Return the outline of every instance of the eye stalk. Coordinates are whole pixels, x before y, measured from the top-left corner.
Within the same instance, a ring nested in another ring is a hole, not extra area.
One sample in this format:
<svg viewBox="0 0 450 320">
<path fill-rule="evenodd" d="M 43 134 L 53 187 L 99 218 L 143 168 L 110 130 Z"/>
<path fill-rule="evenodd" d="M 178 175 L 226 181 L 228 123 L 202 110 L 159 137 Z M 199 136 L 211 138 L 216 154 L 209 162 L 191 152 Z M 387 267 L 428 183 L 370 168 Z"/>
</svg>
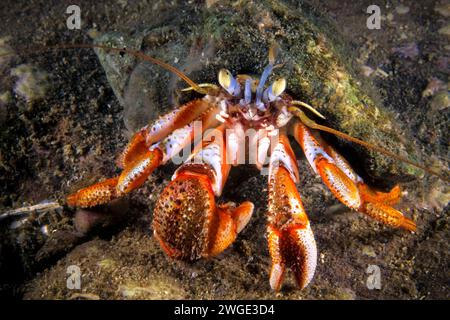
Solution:
<svg viewBox="0 0 450 320">
<path fill-rule="evenodd" d="M 221 69 L 219 72 L 218 77 L 219 84 L 230 94 L 234 96 L 238 96 L 240 93 L 241 89 L 239 84 L 235 78 L 232 75 L 230 71 L 225 69 Z"/>
<path fill-rule="evenodd" d="M 284 78 L 280 78 L 273 82 L 271 86 L 265 90 L 264 95 L 264 100 L 271 102 L 275 101 L 278 96 L 279 96 L 285 91 L 286 87 L 286 79 Z"/>
<path fill-rule="evenodd" d="M 244 100 L 246 104 L 250 104 L 251 100 L 252 90 L 252 80 L 253 79 L 249 78 L 247 79 L 246 79 L 245 83 L 244 96 Z"/>
</svg>

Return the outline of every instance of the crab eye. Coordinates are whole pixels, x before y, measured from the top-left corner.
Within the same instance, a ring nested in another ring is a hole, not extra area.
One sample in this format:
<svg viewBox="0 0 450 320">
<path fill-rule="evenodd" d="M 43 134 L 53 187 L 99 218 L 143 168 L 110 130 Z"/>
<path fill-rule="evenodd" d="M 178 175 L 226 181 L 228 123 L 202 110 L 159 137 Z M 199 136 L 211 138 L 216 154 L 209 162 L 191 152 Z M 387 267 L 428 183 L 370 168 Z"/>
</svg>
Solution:
<svg viewBox="0 0 450 320">
<path fill-rule="evenodd" d="M 271 86 L 267 88 L 264 94 L 264 96 L 267 100 L 271 102 L 275 100 L 278 96 L 282 94 L 286 88 L 286 79 L 284 78 L 280 78 L 273 82 Z"/>
<path fill-rule="evenodd" d="M 240 91 L 240 87 L 238 82 L 236 80 L 232 75 L 231 72 L 225 69 L 221 69 L 219 72 L 218 77 L 219 84 L 230 94 L 234 96 L 235 96 L 239 95 Z"/>
<path fill-rule="evenodd" d="M 224 69 L 221 69 L 219 72 L 218 77 L 219 83 L 223 88 L 227 90 L 230 87 L 232 75 L 231 74 L 228 70 Z"/>
<path fill-rule="evenodd" d="M 285 78 L 281 78 L 274 81 L 274 82 L 271 86 L 271 91 L 274 96 L 278 96 L 282 94 L 286 88 L 286 80 Z"/>
</svg>

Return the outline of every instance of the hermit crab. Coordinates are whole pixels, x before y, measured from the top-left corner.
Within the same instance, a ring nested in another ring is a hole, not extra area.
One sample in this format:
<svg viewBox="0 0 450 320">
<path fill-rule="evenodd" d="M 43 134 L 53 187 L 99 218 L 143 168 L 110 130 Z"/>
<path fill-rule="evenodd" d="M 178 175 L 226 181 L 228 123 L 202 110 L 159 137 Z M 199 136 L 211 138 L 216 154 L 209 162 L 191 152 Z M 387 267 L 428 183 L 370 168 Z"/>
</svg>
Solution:
<svg viewBox="0 0 450 320">
<path fill-rule="evenodd" d="M 286 92 L 286 80 L 281 78 L 267 85 L 269 74 L 282 65 L 276 64 L 276 44 L 269 51 L 269 61 L 258 80 L 247 75 L 234 76 L 227 70 L 221 69 L 217 75 L 220 86 L 209 83 L 197 84 L 180 71 L 161 61 L 132 50 L 93 45 L 89 46 L 120 52 L 126 52 L 157 64 L 174 73 L 190 85 L 186 90 L 193 90 L 203 96 L 191 101 L 162 116 L 136 133 L 118 159 L 118 164 L 123 170 L 119 176 L 105 180 L 75 192 L 67 197 L 67 204 L 77 207 L 91 207 L 107 203 L 141 186 L 155 169 L 171 161 L 182 162 L 157 200 L 153 218 L 154 235 L 168 256 L 189 261 L 216 256 L 230 246 L 251 218 L 254 208 L 251 202 L 246 201 L 238 205 L 231 203 L 217 203 L 216 198 L 220 197 L 231 168 L 244 163 L 252 163 L 268 177 L 267 239 L 272 263 L 270 274 L 270 287 L 275 290 L 281 289 L 286 269 L 291 269 L 300 288 L 306 287 L 312 279 L 316 268 L 317 250 L 313 232 L 296 185 L 299 180 L 297 160 L 287 136 L 292 136 L 301 147 L 310 165 L 340 202 L 348 207 L 394 228 L 401 228 L 412 232 L 416 230 L 416 224 L 392 207 L 402 196 L 398 184 L 388 192 L 381 192 L 367 185 L 343 157 L 320 137 L 319 131 L 326 131 L 429 171 L 421 165 L 402 158 L 385 150 L 315 122 L 311 117 L 324 117 L 308 104 L 296 100 Z M 180 160 L 181 150 L 186 158 Z"/>
</svg>

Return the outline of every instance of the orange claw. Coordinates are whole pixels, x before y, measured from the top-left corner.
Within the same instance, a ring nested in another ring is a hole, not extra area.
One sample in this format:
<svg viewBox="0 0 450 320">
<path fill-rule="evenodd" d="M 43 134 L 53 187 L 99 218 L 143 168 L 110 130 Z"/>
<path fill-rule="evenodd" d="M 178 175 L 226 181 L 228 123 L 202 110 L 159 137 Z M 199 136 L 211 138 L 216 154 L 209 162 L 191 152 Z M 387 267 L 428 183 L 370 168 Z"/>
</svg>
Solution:
<svg viewBox="0 0 450 320">
<path fill-rule="evenodd" d="M 308 223 L 308 227 L 295 225 L 290 226 L 282 230 L 279 230 L 270 225 L 267 228 L 268 236 L 269 250 L 272 260 L 272 265 L 270 273 L 270 285 L 273 290 L 280 291 L 282 284 L 286 266 L 290 267 L 293 272 L 297 283 L 300 289 L 304 288 L 309 284 L 313 277 L 316 266 L 317 256 L 317 251 L 313 233 Z"/>
<path fill-rule="evenodd" d="M 188 260 L 194 260 L 204 257 L 212 257 L 226 249 L 235 239 L 238 233 L 242 230 L 249 220 L 253 211 L 253 203 L 245 202 L 236 208 L 233 204 L 216 205 L 215 195 L 220 196 L 224 184 L 231 166 L 224 161 L 226 156 L 224 126 L 220 126 L 216 131 L 216 135 L 212 141 L 206 138 L 196 147 L 188 160 L 175 173 L 173 179 L 161 194 L 154 211 L 153 227 L 155 236 L 159 241 L 165 252 L 171 257 Z"/>
<path fill-rule="evenodd" d="M 362 198 L 366 202 L 377 202 L 382 203 L 388 205 L 395 205 L 401 198 L 401 189 L 399 185 L 397 185 L 390 190 L 390 191 L 386 193 L 378 191 L 373 189 L 364 183 L 362 182 L 357 184 Z"/>
<path fill-rule="evenodd" d="M 237 235 L 245 226 L 249 220 L 253 211 L 253 203 L 245 202 L 236 208 L 230 204 L 216 206 L 211 180 L 207 174 L 194 173 L 184 169 L 176 177 L 164 190 L 160 196 L 154 211 L 153 227 L 155 236 L 159 241 L 163 249 L 170 257 L 187 260 L 193 260 L 217 255 L 227 248 L 235 239 Z"/>
<path fill-rule="evenodd" d="M 315 271 L 317 259 L 317 250 L 315 240 L 307 216 L 305 212 L 298 192 L 290 174 L 286 168 L 282 167 L 277 167 L 273 172 L 269 182 L 269 202 L 268 225 L 267 229 L 269 250 L 272 260 L 272 265 L 270 275 L 270 284 L 273 290 L 280 290 L 283 280 L 286 267 L 290 267 L 293 272 L 299 287 L 302 288 L 306 287 L 312 279 Z"/>
<path fill-rule="evenodd" d="M 216 220 L 217 225 L 216 228 L 216 233 L 211 235 L 213 239 L 212 244 L 205 257 L 212 257 L 218 255 L 234 242 L 239 232 L 246 226 L 250 219 L 253 212 L 254 207 L 253 203 L 246 201 L 236 208 L 233 204 L 218 205 L 217 212 L 218 216 Z"/>
<path fill-rule="evenodd" d="M 366 214 L 376 220 L 392 227 L 397 228 L 402 228 L 413 232 L 417 229 L 415 223 L 409 219 L 403 216 L 403 214 L 389 205 L 395 203 L 400 199 L 401 191 L 399 186 L 394 187 L 390 192 L 385 193 L 374 190 L 361 181 L 356 183 L 343 171 L 327 159 L 319 156 L 315 161 L 317 169 L 324 182 L 338 199 L 350 208 Z"/>
<path fill-rule="evenodd" d="M 90 207 L 106 203 L 116 198 L 116 187 L 119 177 L 114 177 L 95 184 L 85 188 L 79 190 L 75 193 L 71 194 L 67 197 L 67 204 L 71 206 L 84 207 Z"/>
<path fill-rule="evenodd" d="M 339 168 L 327 159 L 319 156 L 316 160 L 316 166 L 318 171 L 324 182 L 336 197 L 343 203 L 350 208 L 366 214 L 376 220 L 392 227 L 397 228 L 403 228 L 410 231 L 415 231 L 416 229 L 414 222 L 403 216 L 403 214 L 390 206 L 389 205 L 398 201 L 401 194 L 400 187 L 396 186 L 390 192 L 386 193 L 373 190 L 363 182 L 356 183 Z"/>
<path fill-rule="evenodd" d="M 180 174 L 177 178 L 170 182 L 160 195 L 154 210 L 153 224 L 154 234 L 169 257 L 191 260 L 202 258 L 204 251 L 204 243 L 209 242 L 209 236 L 206 231 L 211 223 L 214 206 L 214 195 L 210 184 L 207 177 L 203 175 Z M 185 213 L 191 212 L 189 216 Z"/>
</svg>

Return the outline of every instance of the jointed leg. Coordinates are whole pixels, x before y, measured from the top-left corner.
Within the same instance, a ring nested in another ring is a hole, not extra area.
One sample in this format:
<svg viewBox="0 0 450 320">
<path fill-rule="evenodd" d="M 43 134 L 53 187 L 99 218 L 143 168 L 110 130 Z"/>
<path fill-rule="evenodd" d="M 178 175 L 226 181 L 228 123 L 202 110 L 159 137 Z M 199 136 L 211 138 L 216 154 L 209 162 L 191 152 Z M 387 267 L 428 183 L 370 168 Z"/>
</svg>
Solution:
<svg viewBox="0 0 450 320">
<path fill-rule="evenodd" d="M 411 231 L 417 230 L 414 222 L 407 218 L 400 212 L 390 206 L 398 201 L 400 197 L 400 187 L 394 187 L 390 192 L 386 193 L 376 191 L 367 186 L 363 181 L 352 169 L 345 159 L 330 147 L 321 142 L 313 135 L 312 131 L 300 122 L 298 122 L 294 125 L 293 134 L 295 138 L 299 143 L 304 151 L 306 156 L 314 171 L 320 175 L 325 183 L 339 200 L 350 208 L 366 214 L 371 217 L 379 221 L 392 227 L 402 228 Z"/>
<path fill-rule="evenodd" d="M 119 176 L 105 180 L 77 191 L 67 197 L 67 203 L 72 206 L 83 207 L 92 207 L 97 205 L 104 204 L 129 192 L 136 188 L 140 187 L 151 173 L 161 164 L 162 156 L 162 152 L 158 149 L 148 150 L 142 153 L 135 155 L 132 162 L 127 165 Z"/>
<path fill-rule="evenodd" d="M 160 117 L 150 125 L 144 127 L 136 133 L 118 158 L 117 163 L 120 168 L 123 168 L 132 161 L 133 157 L 143 153 L 153 144 L 167 137 L 174 131 L 181 128 L 197 119 L 201 119 L 203 114 L 210 112 L 215 106 L 210 104 L 204 99 L 198 99 L 189 102 L 170 112 Z"/>
<path fill-rule="evenodd" d="M 168 113 L 162 116 L 151 125 L 147 127 L 146 141 L 149 146 L 167 137 L 171 133 L 177 129 L 179 129 L 197 119 L 201 119 L 205 114 L 210 112 L 217 107 L 209 101 L 207 97 L 191 101 Z"/>
<path fill-rule="evenodd" d="M 269 190 L 268 223 L 267 229 L 269 250 L 272 260 L 272 265 L 270 275 L 270 284 L 273 290 L 280 290 L 286 267 L 290 267 L 300 288 L 306 287 L 314 275 L 317 259 L 317 248 L 310 224 L 295 184 L 297 180 L 297 168 L 294 156 L 286 136 L 282 135 L 271 156 L 269 174 Z"/>
<path fill-rule="evenodd" d="M 146 141 L 147 127 L 144 127 L 137 132 L 133 136 L 117 159 L 116 163 L 118 167 L 122 169 L 130 165 L 130 164 L 136 156 L 145 153 L 148 149 Z"/>
<path fill-rule="evenodd" d="M 70 194 L 67 198 L 67 203 L 72 206 L 84 207 L 90 207 L 105 203 L 117 198 L 116 188 L 118 177 L 114 177 L 95 184 L 89 187 L 78 190 L 76 193 Z"/>
<path fill-rule="evenodd" d="M 106 203 L 129 192 L 143 184 L 154 169 L 168 161 L 185 146 L 191 143 L 194 136 L 194 125 L 188 121 L 193 120 L 193 115 L 201 114 L 198 119 L 203 125 L 203 129 L 207 128 L 215 124 L 214 119 L 216 112 L 216 107 L 212 106 L 208 108 L 208 104 L 203 100 L 195 100 L 170 113 L 163 116 L 159 119 L 150 127 L 145 127 L 136 133 L 119 158 L 118 163 L 123 169 L 122 173 L 117 177 L 103 181 L 82 189 L 67 197 L 67 201 L 69 205 L 82 207 L 90 207 Z M 164 137 L 158 144 L 152 145 L 154 139 Z M 179 128 L 172 132 L 173 128 Z"/>
<path fill-rule="evenodd" d="M 342 170 L 352 181 L 356 182 L 359 190 L 360 196 L 363 198 L 364 202 L 378 202 L 383 203 L 387 205 L 392 205 L 397 204 L 401 197 L 401 190 L 399 185 L 397 185 L 390 191 L 386 193 L 378 191 L 373 189 L 363 182 L 363 181 L 354 171 L 351 167 L 347 160 L 338 153 L 331 147 L 322 140 L 319 135 L 318 141 L 325 151 L 328 154 L 332 157 L 334 161 L 338 168 Z"/>
</svg>

